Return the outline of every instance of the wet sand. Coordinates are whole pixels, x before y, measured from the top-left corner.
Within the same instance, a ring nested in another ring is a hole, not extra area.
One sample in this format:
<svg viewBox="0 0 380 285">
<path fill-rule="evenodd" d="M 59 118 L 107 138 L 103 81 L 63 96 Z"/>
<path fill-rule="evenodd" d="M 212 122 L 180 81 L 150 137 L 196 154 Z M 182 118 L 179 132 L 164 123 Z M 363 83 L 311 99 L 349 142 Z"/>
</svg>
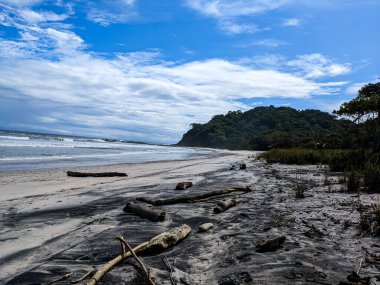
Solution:
<svg viewBox="0 0 380 285">
<path fill-rule="evenodd" d="M 66 171 L 74 169 L 60 169 L 0 172 L 0 213 L 1 217 L 0 238 L 0 284 L 40 284 L 57 279 L 71 271 L 76 278 L 94 267 L 98 268 L 120 253 L 120 246 L 114 238 L 121 234 L 134 246 L 143 242 L 162 232 L 185 223 L 191 226 L 193 231 L 189 237 L 175 247 L 157 255 L 141 257 L 148 268 L 149 267 L 160 284 L 171 284 L 168 271 L 163 261 L 165 255 L 174 269 L 172 277 L 177 284 L 334 284 L 345 281 L 348 274 L 357 270 L 361 259 L 365 257 L 365 250 L 380 255 L 380 238 L 363 236 L 358 226 L 357 195 L 343 192 L 342 185 L 338 184 L 339 173 L 327 173 L 332 185 L 324 185 L 326 169 L 315 166 L 299 166 L 269 165 L 253 158 L 254 152 L 234 152 L 222 151 L 220 156 L 208 159 L 185 161 L 175 161 L 80 168 L 74 170 L 85 171 L 109 171 L 126 172 L 129 177 L 89 178 L 66 177 Z M 217 215 L 212 213 L 217 199 L 195 204 L 179 204 L 160 207 L 166 210 L 171 217 L 169 221 L 155 223 L 121 211 L 125 204 L 138 196 L 159 197 L 171 197 L 175 195 L 194 194 L 226 188 L 232 186 L 250 186 L 253 192 L 236 194 L 237 206 Z M 139 284 L 137 280 L 136 263 L 129 259 L 107 274 L 100 284 Z M 255 253 L 255 247 L 261 240 L 285 234 L 286 238 L 284 246 L 275 252 Z M 307 183 L 308 188 L 305 199 L 296 199 L 293 188 L 297 181 Z M 376 263 L 362 268 L 362 276 L 371 276 L 380 271 Z M 197 233 L 198 226 L 206 222 L 214 223 L 214 228 L 206 233 Z M 190 181 L 195 185 L 183 191 L 174 190 L 177 182 Z M 377 202 L 378 195 L 362 195 L 363 203 Z M 247 163 L 247 169 L 239 171 L 239 163 Z M 373 284 L 380 284 L 374 277 Z M 318 233 L 310 231 L 314 226 Z M 70 284 L 65 281 L 57 284 Z"/>
</svg>

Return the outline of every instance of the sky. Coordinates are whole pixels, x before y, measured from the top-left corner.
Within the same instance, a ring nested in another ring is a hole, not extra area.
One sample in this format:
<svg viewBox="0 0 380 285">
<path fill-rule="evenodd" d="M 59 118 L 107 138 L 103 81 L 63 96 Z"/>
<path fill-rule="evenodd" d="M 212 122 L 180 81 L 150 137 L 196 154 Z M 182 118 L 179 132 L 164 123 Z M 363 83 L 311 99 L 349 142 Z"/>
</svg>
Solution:
<svg viewBox="0 0 380 285">
<path fill-rule="evenodd" d="M 157 143 L 176 143 L 189 128 L 191 123 L 205 123 L 215 115 L 235 110 L 246 110 L 259 106 L 287 106 L 299 109 L 318 109 L 329 112 L 339 108 L 340 104 L 355 97 L 361 86 L 378 80 L 380 76 L 380 0 L 125 0 L 73 1 L 54 0 L 50 1 L 32 0 L 0 0 L 0 129 L 42 132 L 114 138 Z"/>
</svg>

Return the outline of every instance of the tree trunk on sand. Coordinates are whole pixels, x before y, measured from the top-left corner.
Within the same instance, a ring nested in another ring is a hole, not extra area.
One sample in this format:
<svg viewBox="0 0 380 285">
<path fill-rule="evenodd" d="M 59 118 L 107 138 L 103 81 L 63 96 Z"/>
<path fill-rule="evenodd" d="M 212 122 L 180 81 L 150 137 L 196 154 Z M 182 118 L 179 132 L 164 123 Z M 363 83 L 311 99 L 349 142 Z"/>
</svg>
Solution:
<svg viewBox="0 0 380 285">
<path fill-rule="evenodd" d="M 166 212 L 161 210 L 155 209 L 153 207 L 149 207 L 145 205 L 132 203 L 130 202 L 131 203 L 127 203 L 123 210 L 124 212 L 128 213 L 132 213 L 137 215 L 142 218 L 148 219 L 155 222 L 164 221 L 168 218 Z"/>
<path fill-rule="evenodd" d="M 115 176 L 122 177 L 126 177 L 127 175 L 126 173 L 112 172 L 107 172 L 91 173 L 77 172 L 71 171 L 67 171 L 67 176 L 74 177 L 117 177 Z"/>
<path fill-rule="evenodd" d="M 153 199 L 146 197 L 137 197 L 136 200 L 148 203 L 149 204 L 156 206 L 169 205 L 183 203 L 195 203 L 215 196 L 227 194 L 234 192 L 243 192 L 247 193 L 253 191 L 248 187 L 231 187 L 233 188 L 228 188 L 226 189 L 213 191 L 205 193 L 199 195 L 185 196 L 179 196 L 174 198 L 162 199 Z"/>
<path fill-rule="evenodd" d="M 184 224 L 184 225 L 172 229 L 166 232 L 160 234 L 154 237 L 149 241 L 143 243 L 133 248 L 133 252 L 137 254 L 138 252 L 145 251 L 151 251 L 155 252 L 167 249 L 168 248 L 174 246 L 189 235 L 191 231 L 191 229 L 188 225 Z M 132 255 L 131 251 L 127 251 L 114 258 L 114 259 L 108 262 L 99 270 L 96 273 L 92 278 L 86 285 L 95 285 L 103 278 L 105 274 L 109 271 L 115 266 L 124 260 Z"/>
<path fill-rule="evenodd" d="M 236 199 L 229 199 L 222 201 L 218 202 L 216 207 L 214 209 L 214 213 L 219 214 L 217 213 L 221 213 L 227 210 L 232 207 L 236 206 Z"/>
</svg>

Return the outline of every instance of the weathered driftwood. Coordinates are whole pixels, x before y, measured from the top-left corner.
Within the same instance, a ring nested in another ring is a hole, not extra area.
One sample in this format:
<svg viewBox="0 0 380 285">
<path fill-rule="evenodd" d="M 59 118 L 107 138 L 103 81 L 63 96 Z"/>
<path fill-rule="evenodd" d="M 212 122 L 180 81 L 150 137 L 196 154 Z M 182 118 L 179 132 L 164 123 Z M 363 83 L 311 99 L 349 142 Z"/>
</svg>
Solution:
<svg viewBox="0 0 380 285">
<path fill-rule="evenodd" d="M 198 229 L 199 232 L 206 232 L 213 228 L 215 226 L 211 223 L 205 223 L 201 225 L 200 225 Z"/>
<path fill-rule="evenodd" d="M 184 224 L 184 225 L 172 229 L 166 232 L 160 234 L 154 237 L 149 241 L 143 243 L 133 248 L 133 252 L 136 253 L 143 251 L 155 251 L 164 250 L 175 245 L 180 241 L 187 237 L 190 233 L 191 229 L 188 225 Z M 115 266 L 132 255 L 131 251 L 126 251 L 105 264 L 101 269 L 97 271 L 95 275 L 92 278 L 86 285 L 94 285 L 98 283 L 105 274 L 109 271 Z"/>
<path fill-rule="evenodd" d="M 123 245 L 123 249 L 122 254 L 126 253 L 126 247 L 140 266 L 145 275 L 146 280 L 148 284 L 153 285 L 155 285 L 154 279 L 151 277 L 150 272 L 145 266 L 141 260 L 142 259 L 138 258 L 136 254 L 126 240 L 122 236 L 118 236 L 117 238 Z"/>
<path fill-rule="evenodd" d="M 168 218 L 168 216 L 165 211 L 146 206 L 146 205 L 129 202 L 126 205 L 123 209 L 124 212 L 128 213 L 132 213 L 137 215 L 142 218 L 148 219 L 155 222 L 164 221 Z"/>
<path fill-rule="evenodd" d="M 226 194 L 234 192 L 252 192 L 251 188 L 247 187 L 234 187 L 230 188 L 219 190 L 204 193 L 199 195 L 185 196 L 178 196 L 173 198 L 163 199 L 154 199 L 146 197 L 137 197 L 136 200 L 148 203 L 155 206 L 168 205 L 183 203 L 195 203 L 212 197 Z"/>
<path fill-rule="evenodd" d="M 112 172 L 101 172 L 95 173 L 83 172 L 67 171 L 67 175 L 71 177 L 117 177 L 115 176 L 122 177 L 126 177 L 127 175 L 126 173 Z"/>
<path fill-rule="evenodd" d="M 193 183 L 191 182 L 181 182 L 177 184 L 176 189 L 177 190 L 184 190 L 188 188 L 193 186 Z"/>
<path fill-rule="evenodd" d="M 275 251 L 280 248 L 281 248 L 282 244 L 285 242 L 286 238 L 285 236 L 281 236 L 270 239 L 261 241 L 256 247 L 256 252 L 262 252 Z"/>
<path fill-rule="evenodd" d="M 172 276 L 173 270 L 173 269 L 166 256 L 164 256 L 163 259 L 162 259 L 169 272 L 169 277 L 172 285 L 176 285 L 176 284 Z"/>
<path fill-rule="evenodd" d="M 92 269 L 86 273 L 79 278 L 75 280 L 70 281 L 70 284 L 76 284 L 80 283 L 86 279 L 92 277 L 97 271 L 96 269 Z"/>
<path fill-rule="evenodd" d="M 221 213 L 227 210 L 232 207 L 236 206 L 236 199 L 226 199 L 226 200 L 218 202 L 216 207 L 214 209 L 214 213 Z"/>
</svg>

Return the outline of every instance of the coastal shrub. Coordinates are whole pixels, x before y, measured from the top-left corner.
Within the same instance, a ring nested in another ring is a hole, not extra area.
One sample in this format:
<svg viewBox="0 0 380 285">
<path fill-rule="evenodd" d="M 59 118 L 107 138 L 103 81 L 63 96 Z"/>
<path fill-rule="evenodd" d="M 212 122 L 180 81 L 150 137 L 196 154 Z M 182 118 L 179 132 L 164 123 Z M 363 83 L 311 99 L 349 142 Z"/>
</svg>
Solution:
<svg viewBox="0 0 380 285">
<path fill-rule="evenodd" d="M 262 153 L 259 157 L 266 160 L 269 163 L 295 164 L 301 165 L 308 164 L 317 164 L 322 162 L 322 156 L 321 151 L 305 149 L 274 149 L 269 151 Z"/>
<path fill-rule="evenodd" d="M 335 149 L 324 150 L 302 149 L 295 148 L 297 149 L 275 149 L 262 153 L 259 157 L 266 160 L 269 163 L 296 164 L 300 165 L 311 164 L 324 164 L 328 165 L 331 171 L 349 171 L 363 168 L 364 163 L 369 155 L 368 152 L 360 150 L 347 150 Z"/>
<path fill-rule="evenodd" d="M 380 167 L 378 164 L 371 162 L 367 162 L 365 165 L 363 172 L 363 184 L 368 189 L 366 190 L 379 192 L 380 190 Z"/>
<path fill-rule="evenodd" d="M 367 155 L 365 151 L 359 150 L 325 150 L 324 153 L 324 163 L 329 165 L 331 171 L 348 171 L 360 169 L 363 167 Z"/>
<path fill-rule="evenodd" d="M 351 171 L 353 172 L 349 172 L 347 178 L 347 191 L 352 192 L 356 192 L 359 190 L 360 186 L 361 175 L 356 171 Z"/>
<path fill-rule="evenodd" d="M 369 209 L 371 210 L 366 212 L 362 211 L 360 214 L 360 217 L 359 222 L 361 229 L 365 231 L 370 235 L 372 236 L 376 236 L 380 235 L 380 204 L 378 203 L 379 204 L 375 204 Z"/>
<path fill-rule="evenodd" d="M 294 187 L 295 192 L 295 196 L 297 199 L 304 198 L 305 198 L 305 193 L 307 190 L 307 185 L 302 183 L 296 183 Z"/>
</svg>

